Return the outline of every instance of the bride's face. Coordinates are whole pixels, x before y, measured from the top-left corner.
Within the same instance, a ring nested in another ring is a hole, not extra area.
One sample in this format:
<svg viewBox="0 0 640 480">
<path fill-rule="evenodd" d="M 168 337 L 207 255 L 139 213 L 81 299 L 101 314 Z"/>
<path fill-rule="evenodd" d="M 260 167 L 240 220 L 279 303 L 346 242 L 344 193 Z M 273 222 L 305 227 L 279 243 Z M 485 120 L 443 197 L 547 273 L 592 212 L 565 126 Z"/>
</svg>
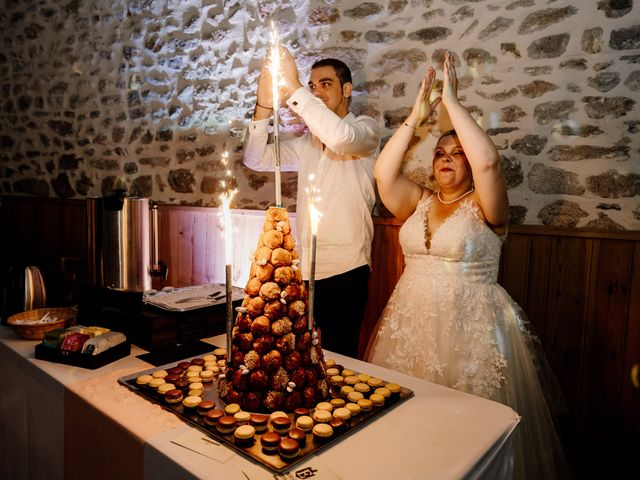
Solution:
<svg viewBox="0 0 640 480">
<path fill-rule="evenodd" d="M 440 186 L 446 186 L 455 187 L 471 181 L 471 172 L 470 167 L 463 149 L 456 135 L 447 135 L 439 140 L 434 150 L 433 165 L 433 172 L 435 179 Z"/>
</svg>

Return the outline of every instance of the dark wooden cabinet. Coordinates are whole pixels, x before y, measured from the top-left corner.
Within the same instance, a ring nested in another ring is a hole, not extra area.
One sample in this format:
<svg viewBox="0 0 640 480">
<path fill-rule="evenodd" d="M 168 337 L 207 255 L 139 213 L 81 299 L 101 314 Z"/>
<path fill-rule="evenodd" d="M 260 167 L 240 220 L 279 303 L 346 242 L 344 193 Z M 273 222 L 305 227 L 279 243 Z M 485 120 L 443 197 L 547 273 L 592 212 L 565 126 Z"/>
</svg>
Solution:
<svg viewBox="0 0 640 480">
<path fill-rule="evenodd" d="M 559 381 L 570 411 L 562 432 L 565 445 L 579 478 L 621 478 L 621 471 L 640 471 L 640 390 L 632 386 L 631 369 L 640 362 L 640 232 L 606 232 L 554 229 L 541 226 L 513 226 L 503 251 L 499 281 L 525 311 L 541 341 L 548 359 Z M 86 201 L 7 196 L 0 199 L 0 271 L 4 289 L 9 268 L 35 264 L 42 268 L 51 300 L 61 305 L 73 301 L 74 287 L 92 283 L 90 264 L 95 261 L 91 241 L 91 210 Z M 177 287 L 211 282 L 211 260 L 222 246 L 216 226 L 217 210 L 177 206 L 159 206 L 160 257 L 169 265 L 169 278 L 164 282 L 154 279 L 154 286 L 173 285 Z M 360 341 L 361 353 L 403 269 L 403 259 L 398 240 L 400 222 L 387 218 L 376 218 L 369 300 Z"/>
</svg>

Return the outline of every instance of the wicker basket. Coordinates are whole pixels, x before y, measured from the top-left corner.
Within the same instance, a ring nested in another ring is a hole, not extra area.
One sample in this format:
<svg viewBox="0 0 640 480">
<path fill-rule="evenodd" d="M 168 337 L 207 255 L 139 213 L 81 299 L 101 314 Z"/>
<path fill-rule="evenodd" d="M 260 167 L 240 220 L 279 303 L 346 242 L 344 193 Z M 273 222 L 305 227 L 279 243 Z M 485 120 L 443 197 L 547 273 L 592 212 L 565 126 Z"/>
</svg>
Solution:
<svg viewBox="0 0 640 480">
<path fill-rule="evenodd" d="M 10 316 L 6 321 L 20 337 L 30 340 L 42 340 L 47 332 L 59 328 L 63 328 L 74 323 L 77 311 L 75 308 L 68 308 L 41 308 L 27 311 Z M 35 321 L 40 319 L 48 313 L 53 317 L 57 317 L 58 321 L 42 324 L 15 323 L 21 321 L 28 320 Z"/>
</svg>

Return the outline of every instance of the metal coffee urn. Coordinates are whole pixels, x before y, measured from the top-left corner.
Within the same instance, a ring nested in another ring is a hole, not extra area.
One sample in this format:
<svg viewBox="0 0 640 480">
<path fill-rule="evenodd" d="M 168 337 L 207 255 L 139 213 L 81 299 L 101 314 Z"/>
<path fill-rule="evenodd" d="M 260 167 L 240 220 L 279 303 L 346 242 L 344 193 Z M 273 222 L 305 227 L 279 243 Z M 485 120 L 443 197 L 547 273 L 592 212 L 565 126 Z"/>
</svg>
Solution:
<svg viewBox="0 0 640 480">
<path fill-rule="evenodd" d="M 148 198 L 127 197 L 123 190 L 116 190 L 113 194 L 102 198 L 99 264 L 101 286 L 109 289 L 142 292 L 152 289 L 151 276 L 166 276 L 167 268 L 158 258 L 158 234 L 157 205 L 151 205 Z"/>
</svg>

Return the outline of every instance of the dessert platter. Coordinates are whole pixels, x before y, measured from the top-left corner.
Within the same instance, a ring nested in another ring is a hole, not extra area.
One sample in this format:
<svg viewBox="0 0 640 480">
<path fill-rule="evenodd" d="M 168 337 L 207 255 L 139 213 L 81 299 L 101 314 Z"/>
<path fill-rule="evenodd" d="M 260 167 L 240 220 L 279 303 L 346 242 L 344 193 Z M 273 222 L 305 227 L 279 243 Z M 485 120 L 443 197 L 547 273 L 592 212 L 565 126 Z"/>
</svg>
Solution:
<svg viewBox="0 0 640 480">
<path fill-rule="evenodd" d="M 211 354 L 149 369 L 119 378 L 119 383 L 199 429 L 219 443 L 257 461 L 274 472 L 283 472 L 310 456 L 330 447 L 381 416 L 386 412 L 413 396 L 412 391 L 397 384 L 347 369 L 330 359 L 326 360 L 326 371 L 330 378 L 329 396 L 326 401 L 318 402 L 311 408 L 299 407 L 290 412 L 284 410 L 252 412 L 246 411 L 237 403 L 225 403 L 220 397 L 218 391 L 219 376 L 225 367 L 226 348 L 214 348 Z"/>
<path fill-rule="evenodd" d="M 356 372 L 325 358 L 310 310 L 310 293 L 303 279 L 286 208 L 270 207 L 266 213 L 266 220 L 255 251 L 251 255 L 250 277 L 244 289 L 244 297 L 234 319 L 231 306 L 228 302 L 226 348 L 216 348 L 211 354 L 157 367 L 120 378 L 120 383 L 177 415 L 220 442 L 258 461 L 276 472 L 282 472 L 309 455 L 324 449 L 382 415 L 386 411 L 413 395 L 413 391 L 363 372 Z"/>
</svg>

